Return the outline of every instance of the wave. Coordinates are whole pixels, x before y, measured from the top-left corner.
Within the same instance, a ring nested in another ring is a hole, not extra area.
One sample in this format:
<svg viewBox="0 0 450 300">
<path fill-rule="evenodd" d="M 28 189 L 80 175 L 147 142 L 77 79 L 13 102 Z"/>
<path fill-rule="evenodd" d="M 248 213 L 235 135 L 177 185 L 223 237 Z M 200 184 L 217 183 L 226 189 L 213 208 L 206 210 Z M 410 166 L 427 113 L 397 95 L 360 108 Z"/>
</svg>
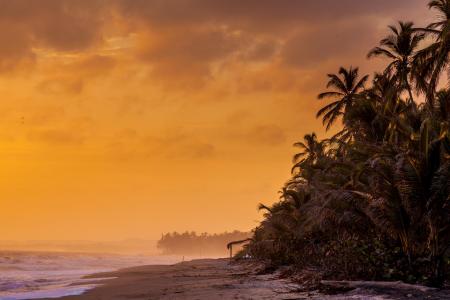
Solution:
<svg viewBox="0 0 450 300">
<path fill-rule="evenodd" d="M 0 252 L 0 300 L 36 299 L 41 298 L 61 297 L 67 295 L 74 295 L 82 293 L 86 290 L 94 286 L 81 277 L 90 274 L 111 271 L 127 267 L 152 264 L 172 264 L 180 261 L 180 257 L 142 256 L 109 255 L 91 254 L 69 253 L 29 252 L 10 252 Z"/>
</svg>

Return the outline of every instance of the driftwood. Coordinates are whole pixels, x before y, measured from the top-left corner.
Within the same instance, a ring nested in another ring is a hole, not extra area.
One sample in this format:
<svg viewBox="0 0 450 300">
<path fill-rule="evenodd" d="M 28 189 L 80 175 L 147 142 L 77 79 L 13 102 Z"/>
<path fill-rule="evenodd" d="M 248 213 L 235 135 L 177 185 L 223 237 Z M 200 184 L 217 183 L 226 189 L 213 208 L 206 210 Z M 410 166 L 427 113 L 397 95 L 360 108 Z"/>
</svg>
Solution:
<svg viewBox="0 0 450 300">
<path fill-rule="evenodd" d="M 394 282 L 376 281 L 337 281 L 321 280 L 320 283 L 320 288 L 324 293 L 329 292 L 334 293 L 331 291 L 342 292 L 355 289 L 375 290 L 382 291 L 392 291 L 417 292 L 425 293 L 437 291 L 437 289 L 420 285 L 409 284 L 398 281 Z"/>
</svg>

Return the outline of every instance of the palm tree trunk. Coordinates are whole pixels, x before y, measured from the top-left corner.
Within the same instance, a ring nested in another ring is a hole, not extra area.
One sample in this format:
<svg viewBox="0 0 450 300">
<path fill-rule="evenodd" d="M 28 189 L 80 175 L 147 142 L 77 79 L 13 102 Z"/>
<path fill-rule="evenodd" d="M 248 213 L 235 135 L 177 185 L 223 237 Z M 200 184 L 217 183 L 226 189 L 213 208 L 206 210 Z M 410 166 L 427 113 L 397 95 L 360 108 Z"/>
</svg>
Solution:
<svg viewBox="0 0 450 300">
<path fill-rule="evenodd" d="M 403 65 L 404 67 L 401 73 L 401 81 L 402 79 L 400 90 L 404 89 L 405 87 L 407 91 L 410 99 L 410 103 L 415 101 L 414 100 L 411 86 L 408 80 L 408 77 L 410 73 L 408 67 L 408 58 L 406 57 L 401 61 L 403 61 Z"/>
<path fill-rule="evenodd" d="M 410 101 L 411 103 L 414 102 L 413 94 L 412 93 L 412 89 L 407 79 L 405 81 L 407 90 L 410 98 Z"/>
<path fill-rule="evenodd" d="M 431 76 L 427 92 L 427 98 L 426 100 L 429 107 L 430 111 L 432 111 L 434 106 L 434 97 L 439 77 L 441 73 L 442 68 L 445 66 L 445 57 L 440 56 L 440 57 L 436 63 L 436 66 Z"/>
<path fill-rule="evenodd" d="M 426 102 L 428 107 L 430 111 L 432 111 L 434 106 L 434 94 L 435 90 L 434 83 L 433 85 L 430 81 L 430 87 L 429 85 L 428 91 L 426 97 Z"/>
<path fill-rule="evenodd" d="M 443 282 L 444 264 L 443 257 L 439 249 L 438 229 L 432 223 L 429 219 L 430 235 L 430 241 L 429 239 L 430 245 L 431 254 L 432 274 L 431 283 L 435 286 L 441 286 Z"/>
</svg>

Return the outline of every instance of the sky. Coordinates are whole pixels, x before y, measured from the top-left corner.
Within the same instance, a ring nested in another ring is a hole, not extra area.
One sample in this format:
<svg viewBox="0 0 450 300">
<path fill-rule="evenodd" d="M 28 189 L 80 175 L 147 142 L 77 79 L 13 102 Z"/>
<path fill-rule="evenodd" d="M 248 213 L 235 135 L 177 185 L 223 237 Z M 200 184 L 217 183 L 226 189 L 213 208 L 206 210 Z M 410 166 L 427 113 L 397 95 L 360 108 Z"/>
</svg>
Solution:
<svg viewBox="0 0 450 300">
<path fill-rule="evenodd" d="M 382 69 L 385 62 L 378 59 L 366 60 L 367 53 L 387 32 L 387 26 L 399 20 L 413 20 L 422 26 L 434 15 L 426 9 L 426 0 L 384 0 L 370 1 L 348 0 L 141 0 L 0 0 L 0 240 L 118 240 L 131 238 L 158 239 L 162 232 L 189 230 L 215 232 L 253 229 L 261 218 L 257 203 L 271 204 L 278 199 L 278 191 L 289 177 L 294 143 L 313 130 L 321 137 L 328 135 L 314 114 L 323 104 L 315 96 L 325 88 L 326 74 L 336 72 L 340 66 L 359 66 L 363 74 Z"/>
</svg>

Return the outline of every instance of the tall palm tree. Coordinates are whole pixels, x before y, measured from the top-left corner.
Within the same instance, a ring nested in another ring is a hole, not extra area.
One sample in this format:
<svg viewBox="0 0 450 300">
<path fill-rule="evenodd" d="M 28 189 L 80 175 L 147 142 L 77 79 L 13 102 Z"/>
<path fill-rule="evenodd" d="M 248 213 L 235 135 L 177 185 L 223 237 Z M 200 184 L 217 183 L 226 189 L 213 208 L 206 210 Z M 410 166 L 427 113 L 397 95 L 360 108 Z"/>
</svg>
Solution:
<svg viewBox="0 0 450 300">
<path fill-rule="evenodd" d="M 418 33 L 413 27 L 413 22 L 400 22 L 398 24 L 398 28 L 394 26 L 388 26 L 392 33 L 380 41 L 380 46 L 374 48 L 369 52 L 368 57 L 369 58 L 376 56 L 383 56 L 389 58 L 392 62 L 386 67 L 385 74 L 392 75 L 398 86 L 401 91 L 405 90 L 408 92 L 411 103 L 413 99 L 412 89 L 410 84 L 411 76 L 411 67 L 416 50 L 419 44 L 424 38 L 424 33 Z"/>
<path fill-rule="evenodd" d="M 419 81 L 419 87 L 426 92 L 428 105 L 432 108 L 434 103 L 434 98 L 440 75 L 450 63 L 450 0 L 433 0 L 428 2 L 428 7 L 437 11 L 437 21 L 432 23 L 426 28 L 420 30 L 433 38 L 434 42 L 427 47 L 417 52 L 415 56 L 415 65 L 417 68 L 417 72 L 420 77 L 428 80 L 428 84 Z"/>
<path fill-rule="evenodd" d="M 329 80 L 326 88 L 332 88 L 332 90 L 319 94 L 317 99 L 334 98 L 335 100 L 318 111 L 316 117 L 320 117 L 323 116 L 323 122 L 326 126 L 327 131 L 331 127 L 340 116 L 344 115 L 348 108 L 352 106 L 357 97 L 364 89 L 364 85 L 370 76 L 366 75 L 359 79 L 359 69 L 351 67 L 348 70 L 342 67 L 339 70 L 338 74 L 328 74 Z"/>
</svg>

